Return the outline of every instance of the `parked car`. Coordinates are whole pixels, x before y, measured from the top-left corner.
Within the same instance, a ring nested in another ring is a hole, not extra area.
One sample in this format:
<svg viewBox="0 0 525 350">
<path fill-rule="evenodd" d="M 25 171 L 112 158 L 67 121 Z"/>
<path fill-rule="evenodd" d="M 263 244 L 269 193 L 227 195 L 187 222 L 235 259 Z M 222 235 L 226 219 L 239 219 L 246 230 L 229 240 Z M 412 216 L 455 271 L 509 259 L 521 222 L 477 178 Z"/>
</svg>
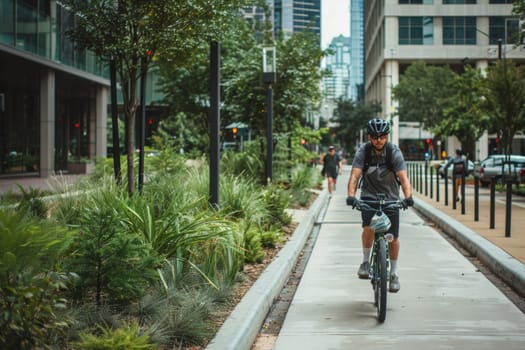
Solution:
<svg viewBox="0 0 525 350">
<path fill-rule="evenodd" d="M 445 174 L 445 168 L 447 163 L 449 159 L 446 159 L 439 164 L 438 169 L 439 175 L 443 178 Z M 474 169 L 474 163 L 470 160 L 468 160 L 467 169 L 467 176 L 473 173 Z M 448 178 L 452 177 L 453 167 L 452 163 L 447 169 L 447 176 Z"/>
<path fill-rule="evenodd" d="M 499 154 L 495 154 L 489 156 L 481 162 L 480 169 L 480 184 L 485 187 L 489 185 L 494 177 L 498 183 L 503 181 L 503 175 L 509 175 L 509 164 L 505 164 L 506 160 L 505 155 Z M 510 174 L 512 177 L 512 181 L 517 184 L 525 182 L 525 156 L 519 155 L 510 155 Z"/>
</svg>

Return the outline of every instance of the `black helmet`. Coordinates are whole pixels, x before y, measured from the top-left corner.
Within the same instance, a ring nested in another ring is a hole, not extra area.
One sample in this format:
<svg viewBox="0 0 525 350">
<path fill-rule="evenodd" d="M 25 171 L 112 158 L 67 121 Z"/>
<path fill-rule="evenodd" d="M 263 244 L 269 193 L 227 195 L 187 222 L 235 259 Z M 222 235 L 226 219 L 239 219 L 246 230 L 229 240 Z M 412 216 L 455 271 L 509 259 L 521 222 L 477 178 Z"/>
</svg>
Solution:
<svg viewBox="0 0 525 350">
<path fill-rule="evenodd" d="M 367 126 L 367 130 L 368 134 L 373 136 L 377 136 L 385 134 L 388 134 L 390 130 L 390 126 L 389 122 L 383 119 L 377 118 L 368 121 Z"/>
</svg>

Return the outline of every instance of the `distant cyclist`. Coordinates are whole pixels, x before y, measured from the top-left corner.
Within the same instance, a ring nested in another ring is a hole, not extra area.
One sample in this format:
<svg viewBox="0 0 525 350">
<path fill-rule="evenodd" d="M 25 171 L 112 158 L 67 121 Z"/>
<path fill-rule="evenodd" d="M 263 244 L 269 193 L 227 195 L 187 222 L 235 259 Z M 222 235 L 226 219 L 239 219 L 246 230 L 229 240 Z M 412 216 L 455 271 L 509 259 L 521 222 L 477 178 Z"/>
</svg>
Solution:
<svg viewBox="0 0 525 350">
<path fill-rule="evenodd" d="M 402 152 L 398 147 L 392 144 L 388 145 L 388 137 L 390 130 L 389 122 L 378 118 L 368 121 L 367 128 L 369 143 L 363 145 L 357 150 L 352 164 L 352 168 L 348 184 L 348 191 L 347 204 L 354 206 L 357 200 L 356 195 L 361 176 L 361 199 L 377 200 L 377 193 L 385 194 L 385 200 L 399 200 L 399 186 L 403 189 L 405 207 L 413 205 L 412 188 L 407 173 L 406 166 Z M 399 210 L 387 212 L 392 224 L 389 232 L 394 235 L 394 240 L 389 243 L 390 274 L 389 292 L 398 292 L 400 288 L 398 273 L 399 237 Z M 363 231 L 362 236 L 363 259 L 358 271 L 359 278 L 367 279 L 369 274 L 369 257 L 375 236 L 369 225 L 374 213 L 369 211 L 361 211 Z M 369 149 L 370 155 L 365 154 Z M 365 164 L 368 159 L 370 164 Z M 387 158 L 387 152 L 391 153 Z M 388 158 L 390 164 L 386 163 Z"/>
</svg>

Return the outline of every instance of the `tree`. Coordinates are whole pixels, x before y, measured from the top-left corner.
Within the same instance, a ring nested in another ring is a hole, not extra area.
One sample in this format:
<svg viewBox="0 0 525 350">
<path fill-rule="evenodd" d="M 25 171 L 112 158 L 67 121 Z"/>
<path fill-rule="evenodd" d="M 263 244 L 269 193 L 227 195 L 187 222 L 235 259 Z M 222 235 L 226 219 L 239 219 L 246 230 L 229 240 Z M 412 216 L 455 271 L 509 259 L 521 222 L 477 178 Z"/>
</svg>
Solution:
<svg viewBox="0 0 525 350">
<path fill-rule="evenodd" d="M 487 113 L 490 113 L 489 127 L 489 131 L 496 132 L 502 143 L 506 155 L 512 154 L 512 142 L 516 133 L 525 129 L 525 67 L 516 65 L 509 60 L 499 60 L 495 65 L 489 67 L 484 85 L 485 89 L 485 106 Z"/>
<path fill-rule="evenodd" d="M 455 91 L 448 100 L 447 106 L 443 112 L 444 119 L 433 128 L 434 133 L 444 136 L 456 136 L 460 142 L 464 152 L 473 156 L 475 149 L 475 143 L 483 134 L 487 129 L 489 117 L 486 110 L 483 109 L 483 84 L 484 78 L 480 70 L 467 66 L 464 74 L 455 74 L 450 87 Z"/>
<path fill-rule="evenodd" d="M 216 36 L 231 13 L 241 5 L 242 0 L 190 0 L 186 1 L 172 0 L 158 1 L 136 0 L 117 0 L 113 1 L 103 0 L 61 0 L 62 4 L 76 16 L 76 26 L 69 31 L 69 35 L 79 46 L 91 50 L 100 58 L 105 59 L 113 57 L 115 61 L 123 95 L 123 101 L 126 124 L 126 140 L 128 193 L 134 193 L 134 148 L 135 115 L 137 107 L 137 83 L 140 78 L 142 68 L 149 65 L 153 60 L 162 59 L 176 64 L 188 59 L 201 41 L 207 41 Z"/>
<path fill-rule="evenodd" d="M 221 97 L 224 102 L 221 108 L 221 126 L 234 122 L 243 122 L 253 130 L 261 132 L 265 129 L 266 107 L 266 88 L 262 81 L 262 39 L 257 37 L 257 32 L 267 33 L 265 23 L 255 29 L 241 16 L 232 15 L 224 29 L 221 42 Z M 290 132 L 296 123 L 301 123 L 307 111 L 316 109 L 321 97 L 319 83 L 323 73 L 320 68 L 320 62 L 325 52 L 319 48 L 318 39 L 310 32 L 294 34 L 286 40 L 282 38 L 277 40 L 277 81 L 274 85 L 274 130 L 276 134 Z M 209 66 L 208 59 L 209 47 L 205 45 L 200 47 L 189 63 L 175 68 L 161 65 L 163 90 L 167 97 L 165 102 L 171 106 L 170 119 L 181 112 L 185 113 L 192 126 L 191 132 L 195 134 L 207 135 L 207 108 Z M 191 145 L 205 154 L 208 143 L 202 138 L 196 141 L 203 143 Z"/>
<path fill-rule="evenodd" d="M 407 121 L 418 121 L 422 123 L 426 129 L 430 129 L 439 124 L 444 119 L 443 112 L 447 106 L 447 102 L 449 98 L 454 92 L 451 87 L 454 76 L 453 72 L 449 67 L 434 66 L 428 65 L 421 60 L 409 66 L 405 72 L 400 78 L 399 84 L 392 89 L 393 97 L 399 101 L 399 114 L 400 120 Z"/>
<path fill-rule="evenodd" d="M 335 122 L 337 125 L 333 130 L 337 136 L 336 138 L 343 147 L 350 151 L 349 147 L 351 146 L 354 141 L 358 142 L 360 134 L 360 130 L 364 129 L 368 120 L 374 117 L 382 109 L 379 102 L 374 102 L 367 104 L 350 100 L 340 96 L 337 101 L 337 106 L 334 112 L 334 116 L 331 121 Z"/>
<path fill-rule="evenodd" d="M 513 0 L 513 13 L 520 16 L 520 18 L 524 18 L 525 16 L 525 0 Z M 517 40 L 518 45 L 523 46 L 525 46 L 525 43 L 523 39 L 525 38 L 525 22 L 521 21 L 520 19 L 520 23 L 519 34 Z"/>
</svg>

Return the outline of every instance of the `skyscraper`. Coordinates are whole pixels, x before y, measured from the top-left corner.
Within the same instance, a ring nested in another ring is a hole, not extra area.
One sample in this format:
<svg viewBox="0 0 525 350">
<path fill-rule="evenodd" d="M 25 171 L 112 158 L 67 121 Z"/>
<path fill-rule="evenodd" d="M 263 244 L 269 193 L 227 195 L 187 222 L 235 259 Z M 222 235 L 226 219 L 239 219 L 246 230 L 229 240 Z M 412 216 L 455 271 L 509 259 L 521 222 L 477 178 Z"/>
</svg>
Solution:
<svg viewBox="0 0 525 350">
<path fill-rule="evenodd" d="M 321 0 L 273 0 L 274 10 L 274 27 L 276 33 L 282 31 L 286 37 L 295 32 L 299 32 L 310 29 L 319 36 L 319 41 L 320 43 L 321 25 Z"/>
<path fill-rule="evenodd" d="M 350 10 L 351 8 L 350 19 L 351 58 L 350 62 L 351 66 L 350 81 L 350 98 L 355 101 L 359 101 L 364 99 L 364 24 L 363 20 L 364 12 L 364 0 L 350 0 Z"/>
<path fill-rule="evenodd" d="M 324 91 L 327 99 L 331 99 L 335 102 L 339 97 L 350 98 L 350 38 L 340 35 L 333 39 L 329 47 L 335 54 L 325 57 L 325 68 L 331 72 L 331 74 L 323 78 Z"/>
</svg>

